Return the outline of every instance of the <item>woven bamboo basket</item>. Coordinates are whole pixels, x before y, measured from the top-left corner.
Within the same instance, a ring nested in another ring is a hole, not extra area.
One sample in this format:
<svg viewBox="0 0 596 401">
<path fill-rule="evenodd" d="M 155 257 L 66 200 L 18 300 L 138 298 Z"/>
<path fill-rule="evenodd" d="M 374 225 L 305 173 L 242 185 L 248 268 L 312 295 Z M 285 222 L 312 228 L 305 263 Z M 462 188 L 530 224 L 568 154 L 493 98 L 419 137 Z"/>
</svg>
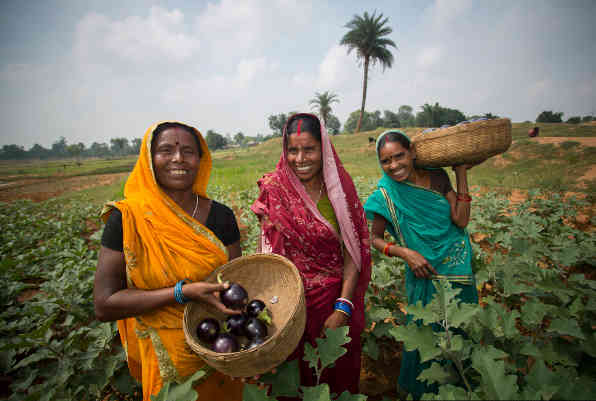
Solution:
<svg viewBox="0 0 596 401">
<path fill-rule="evenodd" d="M 223 373 L 233 377 L 249 377 L 267 372 L 282 363 L 294 350 L 303 334 L 306 322 L 306 310 L 302 280 L 294 264 L 284 257 L 273 254 L 256 254 L 238 258 L 218 268 L 205 279 L 209 282 L 217 282 L 217 276 L 220 272 L 224 281 L 236 282 L 244 287 L 248 293 L 250 299 L 259 299 L 264 301 L 271 314 L 272 322 L 268 327 L 268 336 L 265 342 L 256 348 L 230 353 L 216 353 L 207 344 L 203 344 L 196 335 L 196 329 L 200 321 L 210 316 L 221 322 L 225 321 L 225 315 L 209 304 L 190 302 L 185 308 L 183 320 L 183 328 L 187 344 L 197 354 L 210 366 Z"/>
<path fill-rule="evenodd" d="M 411 139 L 416 152 L 416 165 L 422 167 L 442 167 L 468 163 L 476 164 L 498 154 L 504 153 L 510 146 L 512 141 L 511 132 L 511 123 L 509 119 L 494 119 L 478 121 L 444 128 L 424 133 L 417 133 Z"/>
</svg>

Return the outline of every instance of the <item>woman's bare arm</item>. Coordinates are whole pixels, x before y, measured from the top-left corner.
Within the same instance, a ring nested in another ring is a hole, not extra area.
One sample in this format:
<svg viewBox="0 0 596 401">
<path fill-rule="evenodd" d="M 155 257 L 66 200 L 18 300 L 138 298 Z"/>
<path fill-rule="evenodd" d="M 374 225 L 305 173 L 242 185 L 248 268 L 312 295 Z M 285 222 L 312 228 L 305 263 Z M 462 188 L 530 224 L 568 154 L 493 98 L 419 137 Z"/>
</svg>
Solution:
<svg viewBox="0 0 596 401">
<path fill-rule="evenodd" d="M 433 266 L 419 253 L 417 251 L 404 247 L 396 245 L 390 245 L 387 250 L 390 257 L 399 257 L 406 261 L 406 262 L 417 278 L 428 278 L 437 273 Z M 385 218 L 375 213 L 372 224 L 371 231 L 371 241 L 373 246 L 382 253 L 388 243 L 384 238 L 386 223 Z"/>
<path fill-rule="evenodd" d="M 101 246 L 94 284 L 94 295 L 95 313 L 98 320 L 103 321 L 113 321 L 146 313 L 162 307 L 177 304 L 174 295 L 174 287 L 169 287 L 152 290 L 144 290 L 127 288 L 126 277 L 126 265 L 123 253 Z M 214 293 L 225 288 L 227 284 L 218 284 L 202 282 L 194 282 L 183 285 L 182 289 L 185 297 L 197 301 L 208 302 L 224 312 L 230 314 L 239 313 L 224 307 Z"/>
</svg>

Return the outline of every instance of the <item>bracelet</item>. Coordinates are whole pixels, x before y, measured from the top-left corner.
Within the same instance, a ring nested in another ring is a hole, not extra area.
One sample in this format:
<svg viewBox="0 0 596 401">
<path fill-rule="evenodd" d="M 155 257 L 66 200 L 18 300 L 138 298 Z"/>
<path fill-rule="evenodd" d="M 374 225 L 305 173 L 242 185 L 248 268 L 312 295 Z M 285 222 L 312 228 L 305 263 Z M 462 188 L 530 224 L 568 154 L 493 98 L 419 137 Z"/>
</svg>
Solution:
<svg viewBox="0 0 596 401">
<path fill-rule="evenodd" d="M 187 279 L 185 279 L 177 282 L 174 288 L 174 297 L 176 301 L 180 304 L 184 304 L 190 301 L 183 293 L 182 290 L 182 285 L 188 282 L 191 282 Z"/>
<path fill-rule="evenodd" d="M 383 250 L 383 254 L 387 256 L 391 256 L 389 254 L 389 247 L 396 244 L 393 242 L 387 242 Z"/>
<path fill-rule="evenodd" d="M 342 302 L 336 302 L 334 306 L 334 310 L 336 310 L 345 314 L 349 317 L 351 317 L 352 313 L 352 311 L 349 305 L 349 304 Z"/>
<path fill-rule="evenodd" d="M 466 193 L 458 193 L 457 196 L 457 201 L 470 202 L 472 201 L 472 199 L 470 195 Z"/>
<path fill-rule="evenodd" d="M 346 298 L 341 298 L 341 297 L 336 300 L 338 302 L 343 302 L 349 304 L 352 310 L 355 310 L 354 305 L 350 300 Z"/>
</svg>

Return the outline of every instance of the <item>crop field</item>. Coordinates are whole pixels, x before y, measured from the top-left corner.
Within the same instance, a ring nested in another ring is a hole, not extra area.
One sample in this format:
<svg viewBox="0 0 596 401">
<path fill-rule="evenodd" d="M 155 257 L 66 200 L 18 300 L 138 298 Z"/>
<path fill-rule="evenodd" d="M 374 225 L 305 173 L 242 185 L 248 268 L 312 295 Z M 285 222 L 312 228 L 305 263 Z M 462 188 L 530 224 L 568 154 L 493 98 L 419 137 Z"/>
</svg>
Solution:
<svg viewBox="0 0 596 401">
<path fill-rule="evenodd" d="M 302 394 L 304 400 L 386 401 L 406 398 L 396 384 L 403 350 L 417 349 L 429 366 L 420 377 L 438 386 L 437 399 L 596 399 L 596 125 L 542 124 L 539 138 L 527 138 L 527 130 L 537 124 L 514 124 L 514 142 L 508 152 L 473 168 L 469 174 L 473 198 L 469 231 L 473 241 L 476 284 L 480 293 L 480 307 L 455 303 L 455 289 L 439 284 L 436 297 L 428 308 L 407 308 L 420 322 L 405 324 L 404 264 L 373 251 L 373 275 L 367 295 L 367 328 L 363 336 L 364 349 L 360 385 L 362 395 L 330 395 L 326 385 L 296 389 L 295 365 L 283 364 L 276 375 L 266 375 L 263 380 L 272 385 L 270 394 L 255 385 L 246 385 L 245 400 L 275 400 L 279 394 Z M 123 184 L 136 159 L 6 163 L 0 165 L 0 278 L 4 285 L 0 295 L 0 400 L 139 400 L 139 388 L 130 377 L 114 323 L 100 323 L 94 319 L 92 289 L 102 227 L 97 214 L 104 202 L 121 197 Z M 279 157 L 281 142 L 278 137 L 252 148 L 213 153 L 214 165 L 208 191 L 209 196 L 234 208 L 241 229 L 243 254 L 255 253 L 259 225 L 249 206 L 257 196 L 256 181 L 263 173 L 273 169 Z M 355 182 L 362 202 L 374 189 L 380 173 L 369 137 L 376 136 L 380 131 L 332 137 L 338 153 Z M 310 355 L 312 363 L 324 368 L 338 357 L 347 338 L 341 329 L 329 334 Z M 185 383 L 168 385 L 156 399 L 165 400 L 175 392 L 177 401 L 195 400 L 190 384 L 202 371 Z M 437 323 L 445 330 L 433 331 Z M 436 363 L 436 357 L 450 362 Z"/>
</svg>

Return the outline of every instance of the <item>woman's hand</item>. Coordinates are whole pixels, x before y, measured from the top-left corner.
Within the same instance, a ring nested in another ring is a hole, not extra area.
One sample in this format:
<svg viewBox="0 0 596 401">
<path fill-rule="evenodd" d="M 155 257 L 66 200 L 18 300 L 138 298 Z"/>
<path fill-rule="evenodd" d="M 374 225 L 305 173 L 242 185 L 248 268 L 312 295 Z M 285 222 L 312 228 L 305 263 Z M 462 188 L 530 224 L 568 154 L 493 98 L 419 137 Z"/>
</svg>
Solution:
<svg viewBox="0 0 596 401">
<path fill-rule="evenodd" d="M 230 283 L 210 283 L 202 281 L 185 284 L 182 287 L 182 291 L 184 296 L 195 301 L 201 301 L 210 304 L 225 314 L 238 314 L 242 311 L 227 308 L 220 300 L 218 292 L 228 288 Z"/>
<path fill-rule="evenodd" d="M 434 268 L 421 254 L 414 250 L 408 248 L 407 247 L 403 259 L 406 261 L 410 268 L 417 278 L 429 278 L 433 275 L 438 274 Z"/>
<path fill-rule="evenodd" d="M 324 323 L 323 327 L 321 331 L 321 336 L 324 336 L 324 331 L 329 328 L 333 329 L 348 325 L 349 321 L 349 317 L 345 314 L 339 311 L 334 310 Z"/>
</svg>

